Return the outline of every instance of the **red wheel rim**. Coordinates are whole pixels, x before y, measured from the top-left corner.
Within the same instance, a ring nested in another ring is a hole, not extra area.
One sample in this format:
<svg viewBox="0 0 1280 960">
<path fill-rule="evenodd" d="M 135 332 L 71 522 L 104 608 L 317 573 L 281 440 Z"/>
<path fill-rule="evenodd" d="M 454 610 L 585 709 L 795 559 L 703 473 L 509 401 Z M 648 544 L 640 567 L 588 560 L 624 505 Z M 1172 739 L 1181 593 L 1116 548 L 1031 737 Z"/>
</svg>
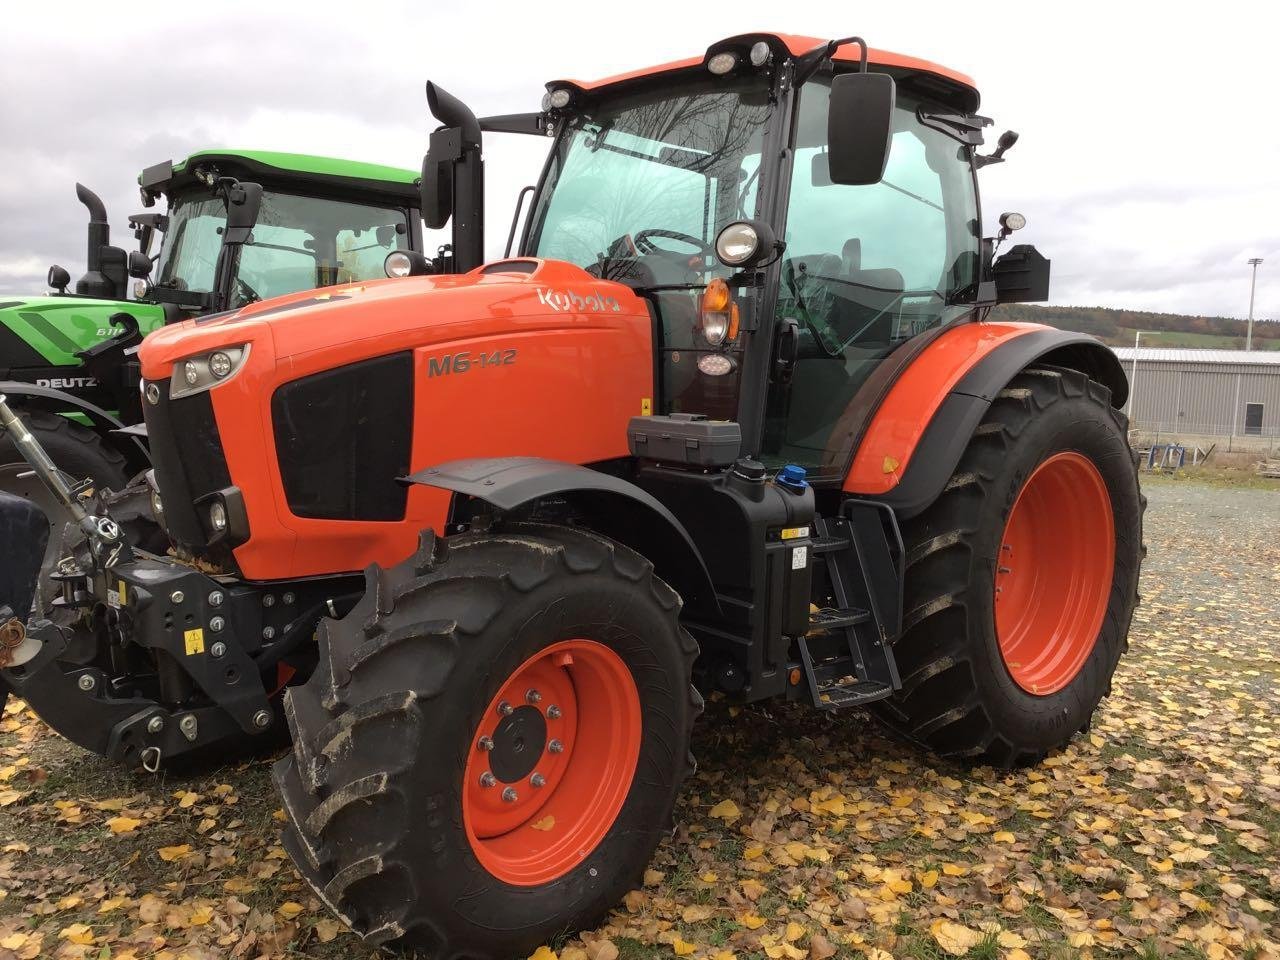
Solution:
<svg viewBox="0 0 1280 960">
<path fill-rule="evenodd" d="M 580 864 L 596 848 L 616 819 L 632 784 L 641 742 L 641 707 L 636 685 L 628 667 L 612 649 L 596 641 L 577 639 L 554 643 L 520 665 L 489 704 L 470 743 L 464 772 L 463 817 L 468 840 L 478 860 L 494 877 L 514 885 L 532 886 L 556 879 Z"/>
<path fill-rule="evenodd" d="M 1092 652 L 1106 613 L 1112 583 L 1115 551 L 1114 520 L 1107 485 L 1094 463 L 1082 454 L 1064 451 L 1045 459 L 1027 479 L 1009 515 L 1000 548 L 995 577 L 995 624 L 1002 658 L 1014 682 L 1033 695 L 1050 695 L 1066 687 L 1079 673 Z"/>
</svg>

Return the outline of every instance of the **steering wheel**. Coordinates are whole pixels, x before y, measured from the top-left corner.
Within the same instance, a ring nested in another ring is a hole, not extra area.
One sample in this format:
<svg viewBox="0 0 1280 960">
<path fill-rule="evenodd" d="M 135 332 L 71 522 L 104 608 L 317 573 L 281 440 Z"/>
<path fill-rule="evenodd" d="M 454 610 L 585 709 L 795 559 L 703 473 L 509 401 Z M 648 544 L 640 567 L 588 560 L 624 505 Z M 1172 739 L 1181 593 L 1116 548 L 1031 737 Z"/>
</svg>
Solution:
<svg viewBox="0 0 1280 960">
<path fill-rule="evenodd" d="M 649 228 L 640 231 L 633 235 L 632 242 L 639 252 L 646 254 L 664 254 L 670 256 L 681 256 L 678 252 L 666 249 L 652 242 L 652 238 L 657 237 L 674 240 L 692 246 L 702 257 L 708 257 L 714 255 L 714 250 L 711 245 L 694 236 L 678 231 L 660 228 Z"/>
</svg>

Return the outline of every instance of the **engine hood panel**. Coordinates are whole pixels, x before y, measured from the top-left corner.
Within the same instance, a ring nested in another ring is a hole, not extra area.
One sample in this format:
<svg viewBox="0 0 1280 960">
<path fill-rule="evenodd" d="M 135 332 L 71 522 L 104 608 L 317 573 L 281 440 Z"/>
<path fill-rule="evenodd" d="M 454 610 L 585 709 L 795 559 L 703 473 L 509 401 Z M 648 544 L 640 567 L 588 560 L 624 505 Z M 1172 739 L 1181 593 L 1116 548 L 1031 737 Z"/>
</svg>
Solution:
<svg viewBox="0 0 1280 960">
<path fill-rule="evenodd" d="M 485 335 L 572 327 L 611 326 L 622 317 L 649 319 L 646 303 L 627 286 L 594 278 L 579 267 L 559 261 L 525 259 L 490 263 L 466 274 L 376 280 L 306 291 L 248 305 L 236 311 L 170 326 L 148 337 L 140 352 L 145 378 L 166 377 L 174 361 L 223 346 L 267 340 L 277 364 L 334 350 L 368 356 Z"/>
</svg>

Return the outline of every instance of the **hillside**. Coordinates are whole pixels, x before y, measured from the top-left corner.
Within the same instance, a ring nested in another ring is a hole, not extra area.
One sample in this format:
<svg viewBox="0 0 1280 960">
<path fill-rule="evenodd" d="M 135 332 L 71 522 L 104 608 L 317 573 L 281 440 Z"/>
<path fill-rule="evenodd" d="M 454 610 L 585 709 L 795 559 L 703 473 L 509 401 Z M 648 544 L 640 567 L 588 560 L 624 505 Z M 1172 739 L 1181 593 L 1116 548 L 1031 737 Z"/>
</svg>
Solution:
<svg viewBox="0 0 1280 960">
<path fill-rule="evenodd" d="M 1142 331 L 1142 346 L 1189 347 L 1244 349 L 1247 321 L 1230 318 L 1158 313 L 1097 307 L 1062 307 L 1025 304 L 1003 304 L 994 309 L 991 319 L 1039 322 L 1064 329 L 1091 334 L 1114 346 L 1133 346 L 1135 331 Z M 1280 322 L 1254 319 L 1253 349 L 1280 350 Z"/>
</svg>

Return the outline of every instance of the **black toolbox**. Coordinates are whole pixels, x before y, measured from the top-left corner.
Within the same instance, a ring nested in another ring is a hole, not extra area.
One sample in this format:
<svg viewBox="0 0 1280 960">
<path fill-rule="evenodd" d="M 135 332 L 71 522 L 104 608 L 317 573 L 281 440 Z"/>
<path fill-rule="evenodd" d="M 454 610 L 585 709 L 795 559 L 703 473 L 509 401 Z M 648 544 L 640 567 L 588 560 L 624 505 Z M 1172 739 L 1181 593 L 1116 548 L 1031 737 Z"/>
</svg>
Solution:
<svg viewBox="0 0 1280 960">
<path fill-rule="evenodd" d="M 640 416 L 631 418 L 628 428 L 629 449 L 634 457 L 666 464 L 705 468 L 721 468 L 731 466 L 738 457 L 741 445 L 741 432 L 738 422 L 711 420 L 701 414 L 678 413 L 665 416 Z"/>
</svg>

